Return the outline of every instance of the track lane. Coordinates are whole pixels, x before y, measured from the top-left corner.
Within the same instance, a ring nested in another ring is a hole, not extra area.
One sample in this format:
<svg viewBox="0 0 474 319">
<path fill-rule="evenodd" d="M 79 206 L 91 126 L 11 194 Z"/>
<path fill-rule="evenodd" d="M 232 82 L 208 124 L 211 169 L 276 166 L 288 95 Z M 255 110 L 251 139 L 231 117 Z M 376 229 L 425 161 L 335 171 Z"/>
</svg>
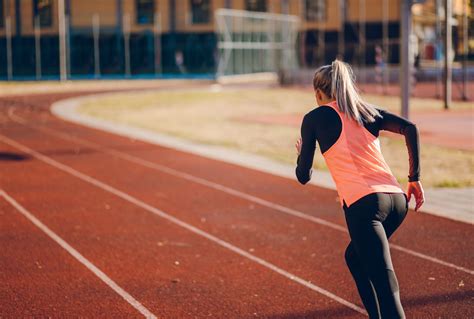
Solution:
<svg viewBox="0 0 474 319">
<path fill-rule="evenodd" d="M 10 165 L 8 174 L 2 182 L 10 193 L 19 198 L 25 207 L 39 207 L 36 213 L 52 229 L 72 243 L 75 247 L 107 273 L 118 283 L 159 316 L 168 317 L 206 316 L 223 317 L 253 317 L 255 313 L 260 316 L 282 316 L 291 315 L 291 310 L 311 316 L 360 318 L 356 312 L 291 281 L 208 241 L 195 236 L 187 230 L 180 228 L 110 194 L 37 161 L 31 160 L 20 165 Z M 45 179 L 32 179 L 30 187 L 43 187 L 39 194 L 24 195 L 24 180 L 18 176 L 49 176 Z M 63 213 L 64 207 L 68 207 L 67 215 Z"/>
<path fill-rule="evenodd" d="M 417 305 L 416 300 L 423 300 L 424 297 L 426 297 L 426 293 L 425 295 L 414 296 L 414 298 L 410 299 L 414 305 Z M 443 292 L 439 293 L 439 291 L 431 294 L 431 295 L 436 296 L 442 295 Z M 462 300 L 462 293 L 460 294 L 458 294 L 458 300 L 461 300 L 460 302 L 462 302 L 463 298 Z M 417 278 L 416 273 L 414 277 L 413 275 L 413 278 L 416 282 Z M 436 270 L 435 269 L 434 273 L 438 274 L 440 273 Z M 146 173 L 142 173 L 142 175 L 146 176 Z M 124 181 L 122 182 L 125 184 L 128 182 Z M 197 204 L 202 205 L 200 204 L 203 204 L 198 202 Z M 456 291 L 454 291 L 453 294 L 456 293 Z M 94 154 L 94 156 L 96 155 L 98 154 Z M 451 303 L 451 307 L 453 306 Z M 149 184 L 148 184 L 149 186 L 151 185 Z M 146 191 L 146 189 L 145 190 L 142 191 Z M 222 231 L 225 232 L 225 231 L 226 230 Z M 341 257 L 339 256 L 338 256 L 339 258 Z M 436 283 L 439 284 L 439 282 Z M 83 168 L 86 169 L 88 168 Z M 402 287 L 403 289 L 403 284 Z M 416 286 L 415 284 L 415 286 L 414 289 Z M 418 288 L 419 290 L 419 285 Z M 76 145 L 75 147 L 77 147 Z M 144 187 L 146 188 L 148 187 Z M 422 264 L 421 266 L 423 266 Z M 451 277 L 450 279 L 452 279 Z M 97 160 L 96 161 L 97 163 Z M 465 299 L 465 296 L 464 297 Z M 449 310 L 449 307 L 448 308 Z"/>
<path fill-rule="evenodd" d="M 55 316 L 59 314 L 66 317 L 107 316 L 113 317 L 126 316 L 132 318 L 144 318 L 141 314 L 106 285 L 28 220 L 0 193 L 0 240 L 1 244 L 0 273 L 0 317 L 6 316 L 10 318 Z"/>
<path fill-rule="evenodd" d="M 89 139 L 99 139 L 103 145 L 110 145 L 123 155 L 129 148 L 137 152 L 135 158 L 153 164 L 164 165 L 179 172 L 191 172 L 192 175 L 246 194 L 255 194 L 259 198 L 288 207 L 300 215 L 313 216 L 318 223 L 327 221 L 340 229 L 345 230 L 345 224 L 340 207 L 336 204 L 337 198 L 337 192 L 313 186 L 302 187 L 285 179 L 256 171 L 217 161 L 211 161 L 205 158 L 160 147 L 150 148 L 148 144 L 129 140 L 124 147 L 123 137 L 119 137 L 109 134 L 73 125 L 68 128 L 62 121 L 48 120 L 45 116 L 43 120 L 50 126 L 69 131 L 81 138 L 84 134 Z M 473 235 L 472 226 L 426 214 L 418 214 L 411 211 L 410 218 L 414 219 L 415 223 L 404 223 L 402 229 L 394 236 L 392 248 L 403 251 L 416 255 L 420 253 L 430 256 L 441 258 L 440 262 L 449 261 L 459 265 L 474 265 L 474 254 L 466 253 L 472 250 L 468 242 L 457 240 L 458 236 L 468 237 Z M 398 236 L 406 226 L 405 236 Z M 252 184 L 246 180 L 250 175 Z M 452 249 L 439 249 L 446 246 Z M 434 238 L 428 242 L 426 238 Z M 199 166 L 199 170 L 194 169 Z"/>
<path fill-rule="evenodd" d="M 268 210 L 259 209 L 253 212 L 247 208 L 245 201 L 240 202 L 230 198 L 222 198 L 222 194 L 215 194 L 199 187 L 194 188 L 179 179 L 173 180 L 157 174 L 151 176 L 139 166 L 127 168 L 127 174 L 120 175 L 125 163 L 117 162 L 112 163 L 98 153 L 90 154 L 86 152 L 89 160 L 95 163 L 93 168 L 83 162 L 78 163 L 75 155 L 61 155 L 61 161 L 89 174 L 100 178 L 117 187 L 128 189 L 129 193 L 150 203 L 156 202 L 166 210 L 172 210 L 175 216 L 194 224 L 200 225 L 206 230 L 228 241 L 236 243 L 241 246 L 254 248 L 256 254 L 282 267 L 286 267 L 296 274 L 333 291 L 340 287 L 349 287 L 350 279 L 343 263 L 342 253 L 348 240 L 331 230 L 332 234 L 324 236 L 329 230 L 324 227 L 316 228 L 306 223 L 296 222 L 295 229 L 299 235 L 307 234 L 307 245 L 301 244 L 301 237 L 294 240 L 288 238 L 275 242 L 276 235 L 285 234 L 285 227 L 288 223 L 287 217 Z M 408 256 L 394 254 L 394 262 L 397 268 L 402 287 L 407 287 L 402 292 L 406 298 L 414 302 L 413 314 L 407 310 L 408 314 L 420 316 L 425 310 L 413 301 L 422 299 L 428 295 L 434 296 L 445 295 L 447 299 L 435 305 L 431 305 L 430 312 L 444 314 L 450 309 L 456 308 L 462 313 L 467 312 L 465 301 L 470 296 L 469 291 L 463 295 L 457 289 L 457 284 L 463 282 L 466 288 L 472 286 L 471 276 L 457 273 L 439 266 Z M 243 227 L 254 224 L 259 224 L 253 230 L 245 232 L 238 227 L 236 232 L 231 231 L 233 225 L 239 226 L 239 215 L 248 214 L 248 218 L 244 223 Z M 353 290 L 338 290 L 340 295 L 347 298 Z M 324 263 L 318 258 L 308 261 L 307 256 L 311 254 L 323 257 Z M 108 170 L 113 169 L 117 172 L 111 175 L 102 168 L 108 165 Z M 332 243 L 327 246 L 315 246 L 315 243 Z M 139 185 L 133 185 L 133 181 L 141 180 Z M 160 194 L 160 200 L 155 199 L 155 193 Z M 436 284 L 432 285 L 429 278 L 436 280 Z M 448 297 L 453 294 L 459 298 L 452 299 Z M 200 223 L 204 215 L 206 222 Z M 408 263 L 412 268 L 404 268 Z M 189 197 L 191 203 L 185 204 Z M 211 203 L 207 198 L 214 198 Z M 188 192 L 180 191 L 188 188 Z M 357 301 L 355 294 L 353 302 Z M 341 277 L 346 280 L 338 281 Z M 309 226 L 311 230 L 304 230 Z"/>
</svg>

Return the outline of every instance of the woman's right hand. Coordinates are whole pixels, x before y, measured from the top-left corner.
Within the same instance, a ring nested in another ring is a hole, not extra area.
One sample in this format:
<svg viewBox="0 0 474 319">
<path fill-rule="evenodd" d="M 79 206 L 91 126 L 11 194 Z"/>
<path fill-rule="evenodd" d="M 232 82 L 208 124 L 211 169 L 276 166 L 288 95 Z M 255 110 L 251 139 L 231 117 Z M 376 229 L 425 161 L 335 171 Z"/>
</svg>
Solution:
<svg viewBox="0 0 474 319">
<path fill-rule="evenodd" d="M 412 193 L 415 198 L 416 202 L 415 212 L 416 211 L 417 211 L 423 204 L 425 200 L 423 187 L 420 181 L 413 181 L 415 182 L 410 182 L 408 183 L 407 192 L 407 196 L 408 202 L 410 201 Z"/>
<path fill-rule="evenodd" d="M 302 137 L 298 138 L 295 144 L 295 146 L 297 153 L 298 157 L 301 153 L 302 143 L 302 138 L 300 138 Z"/>
</svg>

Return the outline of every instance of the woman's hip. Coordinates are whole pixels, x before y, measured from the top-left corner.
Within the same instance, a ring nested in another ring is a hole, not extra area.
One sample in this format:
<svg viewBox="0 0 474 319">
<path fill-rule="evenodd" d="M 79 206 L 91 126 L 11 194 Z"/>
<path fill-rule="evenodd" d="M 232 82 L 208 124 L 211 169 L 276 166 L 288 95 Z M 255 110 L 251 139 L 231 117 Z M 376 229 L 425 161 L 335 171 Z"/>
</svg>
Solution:
<svg viewBox="0 0 474 319">
<path fill-rule="evenodd" d="M 397 193 L 375 192 L 370 194 L 366 195 L 359 199 L 348 207 L 344 204 L 343 208 L 347 219 L 370 220 L 375 220 L 383 222 L 392 214 L 399 215 L 405 215 L 408 208 L 407 196 L 403 193 Z"/>
</svg>

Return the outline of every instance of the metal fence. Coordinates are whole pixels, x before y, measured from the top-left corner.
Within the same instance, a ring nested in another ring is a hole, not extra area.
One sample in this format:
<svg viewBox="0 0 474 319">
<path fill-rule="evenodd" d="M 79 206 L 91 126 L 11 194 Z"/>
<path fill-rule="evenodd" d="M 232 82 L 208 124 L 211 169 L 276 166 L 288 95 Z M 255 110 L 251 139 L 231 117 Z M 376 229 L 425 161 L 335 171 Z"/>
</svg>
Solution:
<svg viewBox="0 0 474 319">
<path fill-rule="evenodd" d="M 216 47 L 217 38 L 215 32 L 185 33 L 173 32 L 161 33 L 160 18 L 156 17 L 154 26 L 140 31 L 130 31 L 130 15 L 123 15 L 122 28 L 101 25 L 101 21 L 109 18 L 95 14 L 90 17 L 90 26 L 74 27 L 69 24 L 69 20 L 66 15 L 66 75 L 68 79 L 94 78 L 117 78 L 140 77 L 144 78 L 159 77 L 174 77 L 213 76 L 216 70 L 217 60 L 217 52 Z M 5 26 L 5 36 L 0 38 L 0 80 L 27 80 L 58 79 L 60 75 L 60 41 L 57 33 L 43 32 L 38 22 L 34 24 L 34 31 L 32 35 L 25 34 L 20 36 L 12 35 L 10 17 L 6 17 Z"/>
<path fill-rule="evenodd" d="M 360 81 L 393 81 L 389 69 L 400 65 L 400 22 L 388 20 L 388 13 L 385 9 L 380 22 L 366 22 L 363 14 L 358 21 L 345 21 L 338 32 L 326 28 L 327 21 L 319 21 L 319 28 L 301 28 L 296 32 L 296 24 L 288 21 L 279 24 L 291 32 L 269 33 L 266 29 L 270 24 L 258 20 L 259 13 L 254 13 L 243 26 L 241 31 L 232 33 L 230 42 L 224 40 L 224 28 L 238 25 L 236 18 L 216 18 L 216 32 L 162 32 L 163 23 L 159 14 L 155 15 L 153 25 L 143 28 L 131 27 L 133 17 L 128 14 L 123 15 L 119 22 L 109 23 L 116 20 L 114 11 L 107 15 L 92 12 L 89 17 L 81 17 L 81 28 L 69 23 L 70 19 L 65 15 L 67 78 L 71 79 L 92 78 L 123 78 L 184 77 L 195 76 L 213 77 L 218 71 L 219 58 L 225 58 L 225 51 L 221 46 L 237 42 L 248 47 L 249 38 L 258 48 L 242 48 L 235 50 L 227 57 L 233 72 L 257 72 L 274 69 L 274 55 L 292 56 L 291 65 L 310 70 L 339 57 L 352 64 L 358 73 Z M 38 19 L 33 24 L 33 32 L 19 35 L 13 32 L 12 17 L 6 16 L 4 26 L 4 36 L 0 38 L 0 80 L 55 79 L 60 78 L 60 43 L 58 34 L 41 28 Z M 413 66 L 418 74 L 418 80 L 428 79 L 440 81 L 442 62 L 441 26 L 437 26 L 435 35 L 431 38 L 418 34 L 417 46 L 419 54 L 413 56 Z M 467 44 L 472 35 L 464 25 L 472 25 L 472 15 L 468 18 L 466 13 L 464 24 L 455 26 L 453 33 L 455 76 L 463 70 L 463 63 L 474 58 Z M 268 49 L 269 39 L 281 36 L 279 45 L 285 45 L 284 49 Z M 383 0 L 381 5 L 387 8 L 388 0 Z M 360 1 L 361 6 L 366 1 Z"/>
<path fill-rule="evenodd" d="M 283 69 L 285 70 L 298 68 L 297 51 L 297 38 L 300 19 L 296 16 L 226 9 L 218 9 L 215 14 L 217 24 L 218 40 L 217 46 L 219 50 L 220 57 L 217 72 L 217 76 L 265 72 L 278 72 Z"/>
</svg>

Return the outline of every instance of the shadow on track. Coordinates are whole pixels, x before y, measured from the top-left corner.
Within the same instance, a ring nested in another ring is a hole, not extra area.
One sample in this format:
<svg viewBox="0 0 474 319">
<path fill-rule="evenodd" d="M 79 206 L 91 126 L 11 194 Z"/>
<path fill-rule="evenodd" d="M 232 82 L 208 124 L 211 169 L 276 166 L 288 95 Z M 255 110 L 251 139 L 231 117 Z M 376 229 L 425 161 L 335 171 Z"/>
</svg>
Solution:
<svg viewBox="0 0 474 319">
<path fill-rule="evenodd" d="M 474 290 L 468 290 L 466 291 L 458 291 L 450 293 L 446 293 L 433 295 L 420 296 L 404 300 L 402 299 L 403 305 L 409 308 L 414 307 L 424 306 L 428 304 L 433 304 L 448 303 L 453 302 L 459 300 L 466 300 L 467 303 L 474 298 Z"/>
<path fill-rule="evenodd" d="M 428 295 L 409 298 L 401 299 L 405 309 L 408 313 L 410 308 L 421 307 L 425 307 L 429 311 L 429 304 L 433 304 L 448 303 L 459 300 L 466 300 L 466 303 L 474 297 L 474 293 L 471 289 L 470 291 L 460 291 L 444 294 Z M 284 319 L 317 318 L 330 318 L 347 317 L 347 308 L 340 307 L 334 308 L 322 309 L 311 311 L 296 313 L 279 314 L 270 316 L 273 319 Z M 466 318 L 470 316 L 467 314 Z"/>
<path fill-rule="evenodd" d="M 21 161 L 30 159 L 30 156 L 15 153 L 7 152 L 0 152 L 0 161 Z"/>
<path fill-rule="evenodd" d="M 321 309 L 297 313 L 275 314 L 268 317 L 275 319 L 290 319 L 313 318 L 335 318 L 346 317 L 350 314 L 351 310 L 345 307 L 336 307 L 332 308 Z M 354 311 L 354 317 L 359 315 Z M 363 315 L 359 314 L 360 317 L 364 317 Z"/>
</svg>

